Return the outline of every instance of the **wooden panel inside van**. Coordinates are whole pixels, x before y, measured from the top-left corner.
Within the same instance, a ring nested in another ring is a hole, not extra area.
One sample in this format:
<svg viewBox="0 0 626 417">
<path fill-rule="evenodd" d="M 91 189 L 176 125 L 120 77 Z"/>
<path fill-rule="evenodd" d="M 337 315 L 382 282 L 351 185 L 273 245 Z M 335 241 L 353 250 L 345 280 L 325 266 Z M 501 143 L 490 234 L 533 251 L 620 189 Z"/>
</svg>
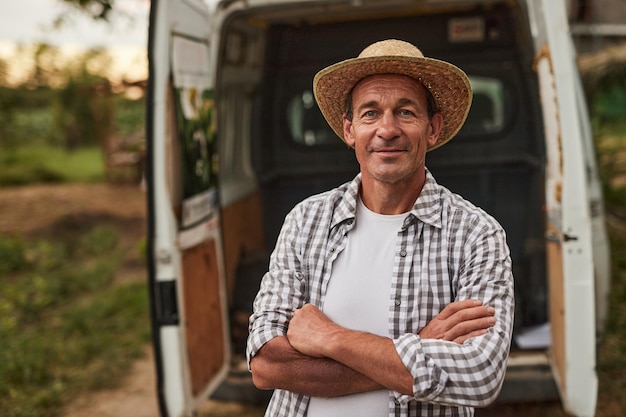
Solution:
<svg viewBox="0 0 626 417">
<path fill-rule="evenodd" d="M 263 213 L 261 197 L 258 189 L 256 192 L 248 195 L 222 209 L 222 228 L 225 268 L 227 283 L 227 292 L 229 301 L 232 301 L 236 272 L 240 259 L 251 254 L 261 253 L 265 255 L 266 251 L 263 224 Z"/>
<path fill-rule="evenodd" d="M 550 353 L 553 363 L 553 368 L 556 374 L 555 376 L 560 385 L 562 390 L 565 391 L 565 371 L 566 367 L 565 346 L 565 323 L 564 286 L 563 263 L 562 247 L 559 239 L 548 239 L 546 246 L 547 253 L 548 283 L 550 295 L 549 311 L 552 337 L 551 338 L 552 344 L 550 349 Z M 556 229 L 549 224 L 547 236 L 557 236 Z"/>
<path fill-rule="evenodd" d="M 198 245 L 184 251 L 182 260 L 183 266 L 184 321 L 189 362 L 193 366 L 189 367 L 193 395 L 198 395 L 219 372 L 226 356 L 224 341 L 221 336 L 224 332 L 222 311 L 224 311 L 219 288 L 219 269 L 216 244 L 214 240 L 206 240 Z"/>
</svg>

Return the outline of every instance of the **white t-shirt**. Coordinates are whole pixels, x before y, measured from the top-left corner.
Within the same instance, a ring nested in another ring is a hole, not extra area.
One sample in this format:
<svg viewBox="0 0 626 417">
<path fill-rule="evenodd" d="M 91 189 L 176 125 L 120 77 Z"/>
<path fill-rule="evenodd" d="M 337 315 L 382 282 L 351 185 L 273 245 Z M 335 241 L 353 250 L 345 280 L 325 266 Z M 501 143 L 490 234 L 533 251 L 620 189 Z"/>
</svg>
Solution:
<svg viewBox="0 0 626 417">
<path fill-rule="evenodd" d="M 389 327 L 390 290 L 392 278 L 394 257 L 396 249 L 397 235 L 407 214 L 393 215 L 382 215 L 369 211 L 359 198 L 356 215 L 356 224 L 348 235 L 347 246 L 334 262 L 333 267 L 322 310 L 334 322 L 350 329 L 368 332 L 381 336 L 389 337 Z M 387 416 L 389 411 L 389 393 L 387 389 L 336 398 L 326 398 L 312 397 L 309 404 L 308 417 L 343 417 L 347 416 L 374 417 Z"/>
</svg>

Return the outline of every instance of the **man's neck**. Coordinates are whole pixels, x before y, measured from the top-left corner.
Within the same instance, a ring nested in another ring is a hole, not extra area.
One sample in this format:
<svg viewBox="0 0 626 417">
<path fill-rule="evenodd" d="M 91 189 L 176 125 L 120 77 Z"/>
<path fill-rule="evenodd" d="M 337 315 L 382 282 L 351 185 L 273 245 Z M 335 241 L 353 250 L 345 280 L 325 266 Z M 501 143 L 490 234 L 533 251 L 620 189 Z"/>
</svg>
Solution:
<svg viewBox="0 0 626 417">
<path fill-rule="evenodd" d="M 411 210 L 421 191 L 425 182 L 425 174 L 419 178 L 413 178 L 407 181 L 392 183 L 377 181 L 372 178 L 363 176 L 362 179 L 360 192 L 362 201 L 368 209 L 376 213 L 387 215 L 400 214 L 405 213 Z"/>
</svg>

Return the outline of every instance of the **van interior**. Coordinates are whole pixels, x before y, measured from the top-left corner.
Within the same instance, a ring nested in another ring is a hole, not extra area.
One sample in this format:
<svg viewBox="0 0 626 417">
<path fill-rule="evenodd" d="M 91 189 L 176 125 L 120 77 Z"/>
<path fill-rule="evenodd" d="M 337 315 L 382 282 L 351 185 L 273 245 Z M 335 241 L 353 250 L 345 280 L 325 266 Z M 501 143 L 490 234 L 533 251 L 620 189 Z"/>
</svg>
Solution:
<svg viewBox="0 0 626 417">
<path fill-rule="evenodd" d="M 299 201 L 310 195 L 330 189 L 352 179 L 359 170 L 354 154 L 329 128 L 316 105 L 312 91 L 312 81 L 316 72 L 329 65 L 355 56 L 369 44 L 383 39 L 394 38 L 408 41 L 419 47 L 426 56 L 453 62 L 469 75 L 474 91 L 473 104 L 466 124 L 451 142 L 427 154 L 426 165 L 437 181 L 492 214 L 505 228 L 513 262 L 516 294 L 515 335 L 548 322 L 544 232 L 544 148 L 540 106 L 530 38 L 523 14 L 508 2 L 454 9 L 431 2 L 393 7 L 393 1 L 380 6 L 382 2 L 284 7 L 233 13 L 224 23 L 218 45 L 215 95 L 218 113 L 218 128 L 221 218 L 235 368 L 245 369 L 244 353 L 248 318 L 254 298 L 285 215 Z M 524 349 L 514 336 L 513 351 Z"/>
</svg>

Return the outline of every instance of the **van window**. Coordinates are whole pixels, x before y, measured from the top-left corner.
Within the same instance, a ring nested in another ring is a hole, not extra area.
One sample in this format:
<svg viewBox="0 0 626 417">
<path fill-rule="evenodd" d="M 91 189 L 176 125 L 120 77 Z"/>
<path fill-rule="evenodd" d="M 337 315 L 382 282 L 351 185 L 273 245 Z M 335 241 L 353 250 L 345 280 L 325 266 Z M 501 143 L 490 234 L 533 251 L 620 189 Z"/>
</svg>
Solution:
<svg viewBox="0 0 626 417">
<path fill-rule="evenodd" d="M 476 136 L 487 135 L 500 132 L 503 128 L 505 123 L 505 99 L 504 84 L 497 78 L 469 76 L 474 94 L 471 110 L 467 120 L 459 134 L 470 136 Z M 315 101 L 313 93 L 309 88 L 305 90 L 293 92 L 287 103 L 286 118 L 292 140 L 298 144 L 308 146 L 331 145 L 342 145 L 325 121 Z"/>
<path fill-rule="evenodd" d="M 469 76 L 473 91 L 473 99 L 471 108 L 466 122 L 459 134 L 476 135 L 494 134 L 501 131 L 504 126 L 505 105 L 504 94 L 504 87 L 502 81 L 496 78 Z"/>
<path fill-rule="evenodd" d="M 325 121 L 315 100 L 313 92 L 310 90 L 295 92 L 287 104 L 287 120 L 291 137 L 296 143 L 308 146 L 327 145 L 340 144 L 335 134 Z"/>
</svg>

